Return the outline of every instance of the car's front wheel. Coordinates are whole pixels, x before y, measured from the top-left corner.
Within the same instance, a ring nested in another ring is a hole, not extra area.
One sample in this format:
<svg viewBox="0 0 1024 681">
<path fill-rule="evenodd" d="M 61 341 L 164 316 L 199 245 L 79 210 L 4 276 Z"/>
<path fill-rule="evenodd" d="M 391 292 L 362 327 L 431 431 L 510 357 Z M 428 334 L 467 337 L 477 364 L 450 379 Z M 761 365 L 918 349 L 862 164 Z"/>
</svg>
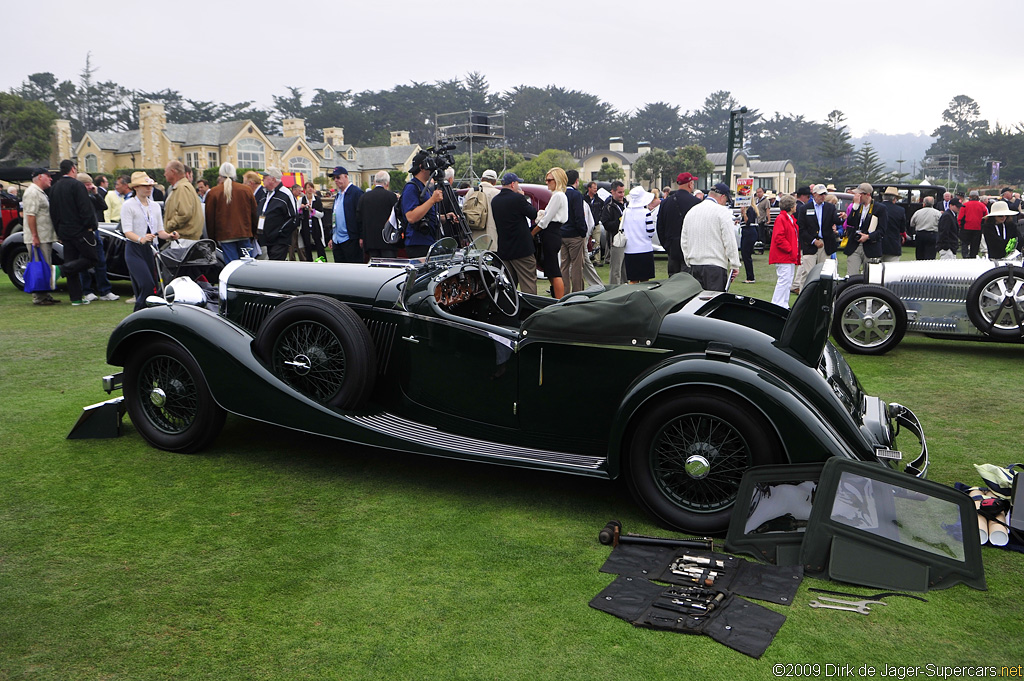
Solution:
<svg viewBox="0 0 1024 681">
<path fill-rule="evenodd" d="M 878 355 L 886 353 L 898 344 L 905 335 L 907 327 L 907 313 L 903 302 L 893 293 L 882 286 L 866 284 L 848 286 L 837 297 L 832 325 L 832 334 L 841 349 L 857 354 Z"/>
<path fill-rule="evenodd" d="M 650 413 L 643 416 L 635 431 L 629 451 L 628 480 L 631 490 L 639 505 L 663 525 L 681 531 L 702 534 L 722 533 L 727 529 L 742 475 L 750 466 L 780 463 L 784 460 L 781 445 L 765 418 L 735 398 L 716 394 L 698 394 L 672 397 L 663 403 L 652 405 Z"/>
<path fill-rule="evenodd" d="M 200 367 L 191 355 L 176 343 L 159 339 L 140 346 L 125 363 L 123 389 L 128 413 L 133 424 L 147 442 L 157 448 L 180 453 L 191 453 L 201 450 L 211 443 L 219 433 L 225 420 L 225 411 L 214 401 Z"/>
<path fill-rule="evenodd" d="M 1000 340 L 1018 340 L 1024 337 L 1024 268 L 1010 265 L 990 270 L 977 279 L 968 290 L 967 299 L 967 310 L 969 318 L 976 327 L 988 336 Z"/>
</svg>

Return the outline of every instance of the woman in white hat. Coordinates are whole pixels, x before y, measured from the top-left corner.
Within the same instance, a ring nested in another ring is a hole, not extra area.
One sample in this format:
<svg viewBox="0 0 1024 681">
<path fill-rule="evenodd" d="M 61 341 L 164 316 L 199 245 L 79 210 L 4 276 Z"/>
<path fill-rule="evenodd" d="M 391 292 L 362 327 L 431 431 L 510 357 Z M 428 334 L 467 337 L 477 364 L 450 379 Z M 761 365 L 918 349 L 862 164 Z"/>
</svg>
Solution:
<svg viewBox="0 0 1024 681">
<path fill-rule="evenodd" d="M 1002 259 L 1010 255 L 1009 251 L 1016 251 L 1018 232 L 1015 222 L 1008 218 L 1017 216 L 1018 212 L 1010 209 L 1007 202 L 1001 200 L 993 202 L 989 215 L 982 220 L 981 232 L 987 247 L 989 258 L 994 259 Z"/>
<path fill-rule="evenodd" d="M 655 275 L 652 239 L 655 231 L 655 221 L 649 209 L 654 197 L 653 193 L 647 192 L 639 185 L 631 189 L 628 195 L 628 204 L 623 214 L 621 227 L 626 237 L 624 257 L 624 265 L 627 281 L 631 284 L 651 280 Z"/>
<path fill-rule="evenodd" d="M 129 243 L 126 247 L 125 258 L 135 295 L 135 311 L 144 309 L 146 297 L 155 293 L 157 280 L 153 246 L 153 242 L 157 237 L 175 241 L 178 237 L 177 232 L 169 233 L 163 229 L 163 220 L 160 206 L 151 199 L 155 181 L 142 171 L 137 171 L 132 174 L 129 186 L 135 191 L 135 196 L 125 201 L 121 209 L 121 228 Z"/>
</svg>

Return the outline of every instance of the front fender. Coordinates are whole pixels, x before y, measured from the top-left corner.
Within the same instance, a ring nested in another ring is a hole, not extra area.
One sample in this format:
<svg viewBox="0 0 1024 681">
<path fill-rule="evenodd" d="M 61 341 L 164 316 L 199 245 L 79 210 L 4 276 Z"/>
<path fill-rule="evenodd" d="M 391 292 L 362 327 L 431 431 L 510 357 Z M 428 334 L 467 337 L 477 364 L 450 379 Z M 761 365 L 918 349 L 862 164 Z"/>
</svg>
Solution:
<svg viewBox="0 0 1024 681">
<path fill-rule="evenodd" d="M 632 384 L 616 413 L 609 439 L 608 461 L 610 475 L 618 478 L 633 429 L 647 403 L 674 391 L 685 392 L 714 391 L 728 394 L 765 417 L 777 435 L 789 462 L 801 463 L 822 461 L 833 455 L 862 459 L 866 454 L 857 455 L 851 447 L 836 436 L 826 417 L 807 400 L 793 390 L 780 378 L 741 360 L 725 361 L 707 358 L 704 354 L 678 355 L 655 367 Z"/>
</svg>

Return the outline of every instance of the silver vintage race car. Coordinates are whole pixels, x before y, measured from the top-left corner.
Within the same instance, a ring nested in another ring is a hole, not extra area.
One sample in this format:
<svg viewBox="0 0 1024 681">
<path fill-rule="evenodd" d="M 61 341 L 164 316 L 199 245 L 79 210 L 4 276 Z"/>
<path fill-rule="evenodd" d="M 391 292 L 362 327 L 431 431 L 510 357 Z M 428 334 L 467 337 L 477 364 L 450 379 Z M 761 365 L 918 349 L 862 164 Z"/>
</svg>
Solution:
<svg viewBox="0 0 1024 681">
<path fill-rule="evenodd" d="M 1024 273 L 1018 253 L 1016 258 L 997 260 L 977 259 L 892 262 L 868 265 L 865 274 L 850 276 L 838 292 L 831 333 L 841 348 L 852 353 L 878 355 L 885 353 L 897 345 L 908 331 L 921 333 L 930 337 L 1007 342 L 1020 342 L 1024 336 Z"/>
</svg>

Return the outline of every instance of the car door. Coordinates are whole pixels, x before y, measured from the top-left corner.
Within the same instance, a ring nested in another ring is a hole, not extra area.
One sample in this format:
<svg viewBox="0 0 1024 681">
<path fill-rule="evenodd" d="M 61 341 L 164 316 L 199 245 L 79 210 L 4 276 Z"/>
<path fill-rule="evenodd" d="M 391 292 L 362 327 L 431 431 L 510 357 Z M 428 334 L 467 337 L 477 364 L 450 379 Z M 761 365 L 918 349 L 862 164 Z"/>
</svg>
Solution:
<svg viewBox="0 0 1024 681">
<path fill-rule="evenodd" d="M 419 406 L 457 418 L 499 426 L 513 427 L 517 425 L 516 404 L 518 377 L 518 357 L 514 351 L 514 336 L 467 323 L 421 315 L 411 315 L 405 318 L 400 338 L 405 364 L 400 380 L 404 395 Z"/>
</svg>

